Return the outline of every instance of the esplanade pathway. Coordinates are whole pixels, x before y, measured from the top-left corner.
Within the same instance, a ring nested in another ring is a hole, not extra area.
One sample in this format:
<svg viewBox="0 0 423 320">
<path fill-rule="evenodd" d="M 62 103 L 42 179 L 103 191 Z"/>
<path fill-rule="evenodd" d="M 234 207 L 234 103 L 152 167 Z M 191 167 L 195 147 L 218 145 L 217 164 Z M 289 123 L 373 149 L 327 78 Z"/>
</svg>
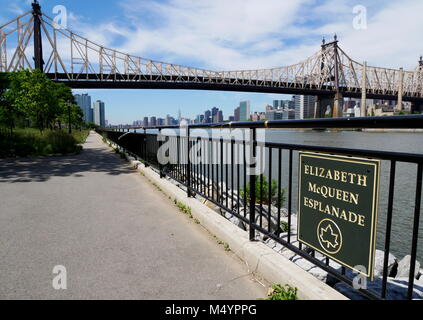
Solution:
<svg viewBox="0 0 423 320">
<path fill-rule="evenodd" d="M 264 297 L 267 289 L 257 282 L 242 263 L 229 252 L 225 251 L 204 229 L 182 214 L 166 196 L 160 192 L 101 141 L 97 134 L 91 132 L 81 154 L 72 156 L 50 157 L 10 160 L 0 160 L 0 299 L 255 299 Z M 66 290 L 53 289 L 53 268 L 59 265 L 66 267 Z"/>
</svg>

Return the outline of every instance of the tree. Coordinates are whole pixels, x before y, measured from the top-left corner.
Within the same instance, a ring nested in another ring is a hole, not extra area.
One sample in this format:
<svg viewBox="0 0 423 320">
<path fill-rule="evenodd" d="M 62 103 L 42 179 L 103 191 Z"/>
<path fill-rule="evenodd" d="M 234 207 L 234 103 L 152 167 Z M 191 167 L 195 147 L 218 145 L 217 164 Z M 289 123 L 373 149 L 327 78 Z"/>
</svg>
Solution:
<svg viewBox="0 0 423 320">
<path fill-rule="evenodd" d="M 74 104 L 74 100 L 71 89 L 66 86 L 62 83 L 56 83 L 52 81 L 44 74 L 37 69 L 33 71 L 25 70 L 10 74 L 9 79 L 8 89 L 5 94 L 6 99 L 10 105 L 8 110 L 5 109 L 9 117 L 14 118 L 17 116 L 22 116 L 31 120 L 41 132 L 47 128 L 53 129 L 58 124 L 61 128 L 61 123 L 70 121 L 66 117 L 68 114 L 68 101 Z M 75 123 L 79 125 L 79 110 L 73 109 Z"/>
<path fill-rule="evenodd" d="M 13 130 L 15 126 L 15 120 L 19 117 L 20 113 L 18 109 L 12 102 L 9 92 L 8 88 L 10 87 L 10 78 L 6 74 L 2 74 L 0 80 L 0 124 L 7 126 L 10 130 L 10 134 L 13 134 Z"/>
<path fill-rule="evenodd" d="M 50 111 L 56 107 L 54 104 L 54 97 L 52 94 L 52 86 L 49 79 L 37 69 L 32 72 L 25 70 L 10 74 L 9 90 L 6 92 L 8 99 L 14 110 L 32 120 L 38 128 L 42 131 L 48 126 L 48 121 L 51 117 Z"/>
</svg>

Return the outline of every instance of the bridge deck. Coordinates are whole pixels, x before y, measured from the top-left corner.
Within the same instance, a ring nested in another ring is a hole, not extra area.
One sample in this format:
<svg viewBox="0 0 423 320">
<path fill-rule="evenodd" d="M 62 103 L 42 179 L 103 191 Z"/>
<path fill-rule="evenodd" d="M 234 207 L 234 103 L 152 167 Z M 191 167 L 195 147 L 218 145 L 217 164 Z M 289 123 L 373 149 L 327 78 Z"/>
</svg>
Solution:
<svg viewBox="0 0 423 320">
<path fill-rule="evenodd" d="M 171 201 L 158 191 L 144 178 L 131 169 L 117 156 L 105 146 L 97 135 L 90 134 L 82 154 L 75 156 L 0 161 L 0 241 L 1 245 L 0 274 L 0 299 L 16 298 L 21 299 L 91 299 L 256 299 L 265 295 L 265 289 L 252 280 L 245 267 L 234 257 L 225 251 L 204 230 L 178 211 Z M 67 269 L 67 290 L 57 291 L 52 288 L 53 270 L 54 265 L 64 265 Z"/>
</svg>

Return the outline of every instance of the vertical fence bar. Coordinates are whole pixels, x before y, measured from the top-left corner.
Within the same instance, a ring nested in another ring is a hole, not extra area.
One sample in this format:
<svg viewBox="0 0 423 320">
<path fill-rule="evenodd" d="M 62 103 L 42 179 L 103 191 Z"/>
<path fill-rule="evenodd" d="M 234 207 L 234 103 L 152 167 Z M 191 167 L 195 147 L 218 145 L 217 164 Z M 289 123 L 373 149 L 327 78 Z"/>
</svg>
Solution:
<svg viewBox="0 0 423 320">
<path fill-rule="evenodd" d="M 268 232 L 272 231 L 271 230 L 271 226 L 272 208 L 272 163 L 272 149 L 270 146 L 269 151 L 269 168 L 268 191 Z"/>
<path fill-rule="evenodd" d="M 226 153 L 225 162 L 226 160 L 225 167 L 225 175 L 226 193 L 226 208 L 230 208 L 228 207 L 229 203 L 229 171 L 228 173 L 229 167 L 229 156 L 228 152 L 229 146 L 227 142 L 225 147 Z"/>
<path fill-rule="evenodd" d="M 385 252 L 383 270 L 382 291 L 381 295 L 382 299 L 386 298 L 387 283 L 388 273 L 388 266 L 390 247 L 391 236 L 392 220 L 393 207 L 394 191 L 395 180 L 396 168 L 396 161 L 392 160 L 390 168 L 390 177 L 389 190 L 388 201 L 387 218 L 386 225 L 385 248 Z"/>
<path fill-rule="evenodd" d="M 278 230 L 278 236 L 280 235 L 281 227 L 281 211 L 282 201 L 281 197 L 282 193 L 281 187 L 282 173 L 282 158 L 281 160 L 282 154 L 282 149 L 279 148 L 278 151 L 278 188 L 277 186 L 278 194 L 278 198 L 277 196 L 278 202 L 278 212 L 277 216 Z"/>
<path fill-rule="evenodd" d="M 250 204 L 249 231 L 249 237 L 250 241 L 255 241 L 255 230 L 254 226 L 255 220 L 255 211 L 256 189 L 256 180 L 255 169 L 256 165 L 255 161 L 256 155 L 256 130 L 254 127 L 250 132 L 250 149 L 251 147 L 250 154 Z"/>
<path fill-rule="evenodd" d="M 289 191 L 288 202 L 288 243 L 292 242 L 291 241 L 291 221 L 292 201 L 292 165 L 293 151 L 291 148 L 289 151 L 289 178 L 288 187 Z"/>
<path fill-rule="evenodd" d="M 418 163 L 417 176 L 416 188 L 415 201 L 415 207 L 413 229 L 412 244 L 411 255 L 410 270 L 408 288 L 408 294 L 407 298 L 410 300 L 412 299 L 414 283 L 414 277 L 416 264 L 417 254 L 417 248 L 419 233 L 418 235 L 419 230 L 420 210 L 422 190 L 422 181 L 423 163 Z"/>
<path fill-rule="evenodd" d="M 215 144 L 211 138 L 210 139 L 210 146 L 211 146 L 210 150 L 211 164 L 211 190 L 212 198 L 213 200 L 215 199 L 215 195 L 214 178 L 214 157 L 214 146 Z"/>
<path fill-rule="evenodd" d="M 187 145 L 187 162 L 186 177 L 187 195 L 189 197 L 191 197 L 191 170 L 190 151 L 190 128 L 188 124 L 187 129 L 187 139 L 186 137 Z"/>
<path fill-rule="evenodd" d="M 224 203 L 223 198 L 224 194 L 224 190 L 223 185 L 224 180 L 223 176 L 224 170 L 224 165 L 223 167 L 224 160 L 223 156 L 224 152 L 223 142 L 223 138 L 221 138 L 220 141 L 220 164 L 221 168 L 220 173 L 220 192 L 221 200 L 223 201 L 219 202 L 222 206 Z"/>
<path fill-rule="evenodd" d="M 234 141 L 231 137 L 231 210 L 234 211 Z"/>
<path fill-rule="evenodd" d="M 246 157 L 246 140 L 244 136 L 243 143 L 243 180 L 244 190 L 243 194 L 244 212 L 244 217 L 246 217 L 247 211 L 247 179 L 246 168 L 247 164 Z"/>
<path fill-rule="evenodd" d="M 162 148 L 162 143 L 161 130 L 163 129 L 159 128 L 159 133 L 158 137 L 160 137 L 159 140 L 159 147 L 160 153 L 158 153 L 159 157 L 161 157 L 164 155 L 161 155 L 162 150 L 161 146 Z M 160 178 L 163 178 L 164 176 L 163 171 L 163 167 L 161 159 L 158 159 L 159 165 Z"/>
<path fill-rule="evenodd" d="M 237 158 L 236 156 L 237 165 L 236 163 L 237 169 L 237 212 L 240 216 L 240 162 L 241 146 L 242 145 L 238 143 L 237 146 Z"/>
<path fill-rule="evenodd" d="M 263 190 L 264 188 L 263 183 L 264 175 L 262 174 L 260 174 L 259 183 L 260 189 L 259 194 L 260 198 L 259 213 L 259 224 L 261 228 L 263 224 Z M 262 152 L 263 149 L 261 148 L 259 148 L 260 151 L 258 152 Z"/>
</svg>

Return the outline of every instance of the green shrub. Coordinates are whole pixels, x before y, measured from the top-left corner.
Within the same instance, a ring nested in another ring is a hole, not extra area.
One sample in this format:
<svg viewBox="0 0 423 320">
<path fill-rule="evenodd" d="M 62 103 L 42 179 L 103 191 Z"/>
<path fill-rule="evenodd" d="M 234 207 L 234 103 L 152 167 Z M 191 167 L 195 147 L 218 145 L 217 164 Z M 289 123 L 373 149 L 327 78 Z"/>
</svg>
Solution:
<svg viewBox="0 0 423 320">
<path fill-rule="evenodd" d="M 28 128 L 30 129 L 16 129 L 13 134 L 7 134 L 0 132 L 0 158 L 8 158 L 34 156 L 42 156 L 58 154 L 62 154 L 77 153 L 83 148 L 78 144 L 84 142 L 88 134 L 88 131 L 75 132 L 72 135 L 62 130 L 54 130 L 44 131 L 42 134 L 39 130 Z"/>
<path fill-rule="evenodd" d="M 283 286 L 279 284 L 275 284 L 270 291 L 269 296 L 266 300 L 298 300 L 297 293 L 297 288 L 294 288 L 288 285 Z"/>
<path fill-rule="evenodd" d="M 266 176 L 262 175 L 257 177 L 256 178 L 255 188 L 256 192 L 256 197 L 255 202 L 258 203 L 263 202 L 261 203 L 269 205 L 269 183 L 267 180 Z M 282 207 L 286 200 L 285 189 L 281 188 L 280 194 L 278 194 L 278 184 L 276 180 L 272 178 L 271 187 L 271 195 L 270 200 L 271 204 L 280 207 Z M 244 189 L 240 191 L 240 197 L 242 198 L 246 197 L 247 201 L 250 202 L 250 184 L 248 184 Z"/>
</svg>

